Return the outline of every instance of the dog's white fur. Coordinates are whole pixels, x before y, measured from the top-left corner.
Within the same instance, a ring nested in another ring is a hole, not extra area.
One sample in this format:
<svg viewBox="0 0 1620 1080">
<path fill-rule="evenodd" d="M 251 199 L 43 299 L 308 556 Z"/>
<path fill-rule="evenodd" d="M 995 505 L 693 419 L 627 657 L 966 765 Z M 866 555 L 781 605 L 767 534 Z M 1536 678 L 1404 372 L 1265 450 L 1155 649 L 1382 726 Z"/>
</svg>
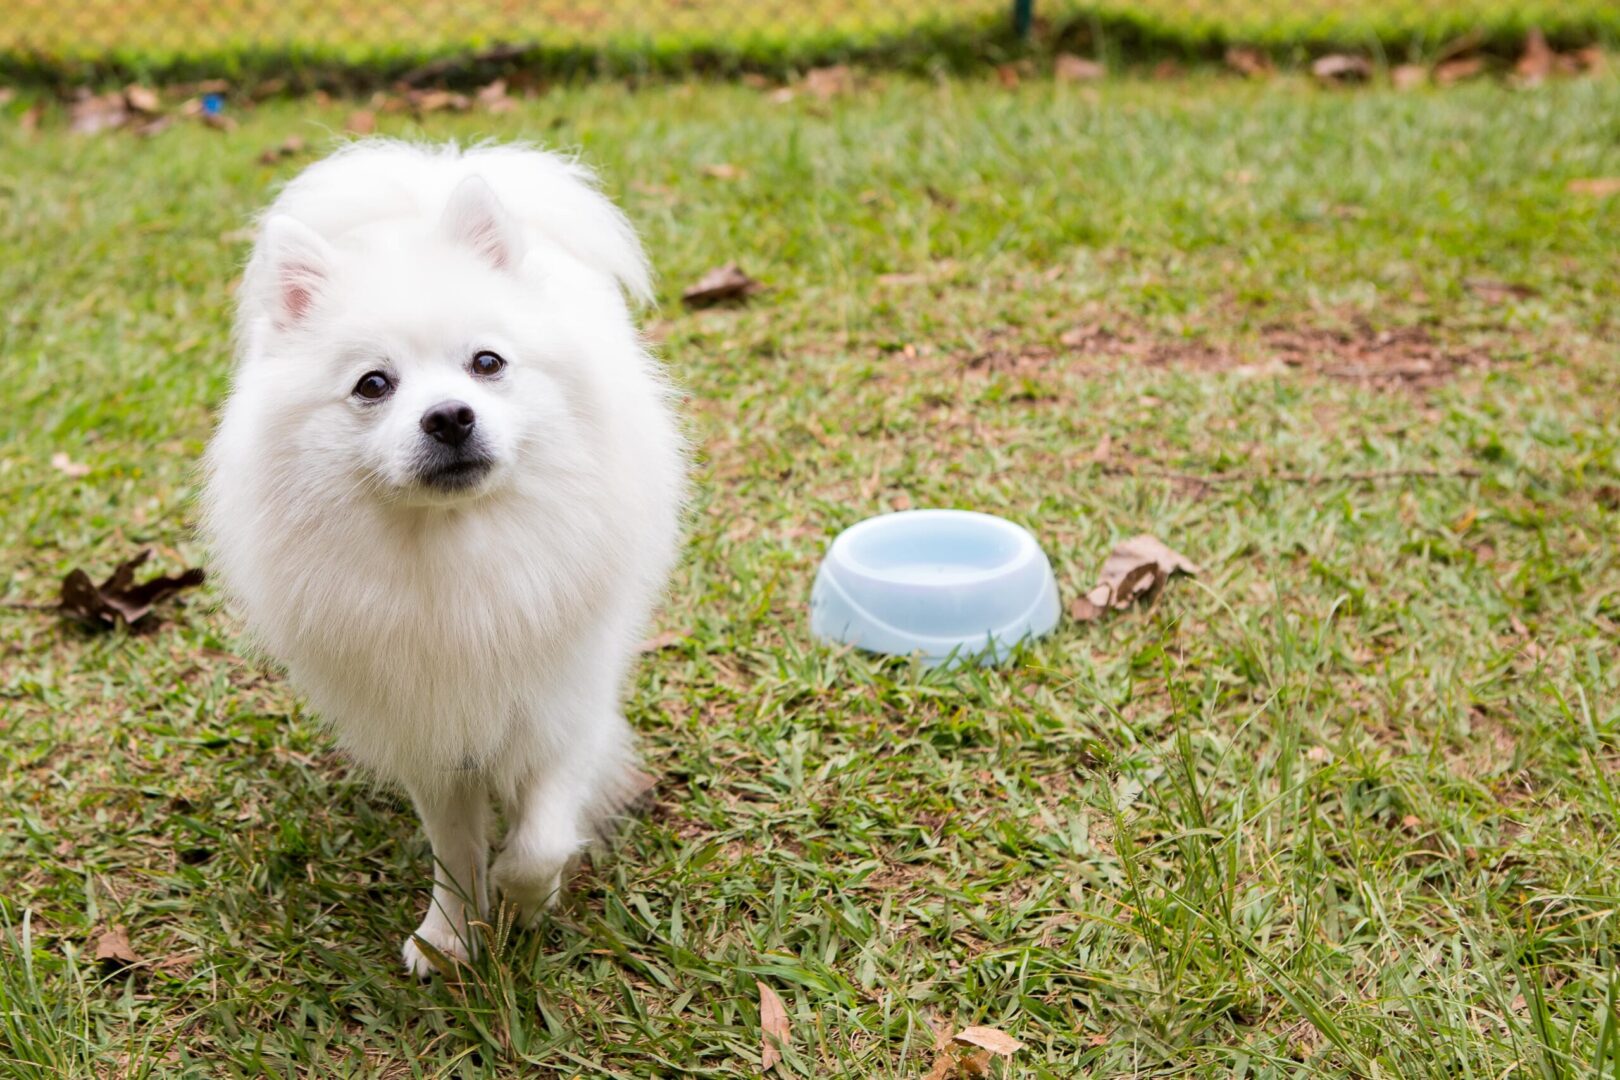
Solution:
<svg viewBox="0 0 1620 1080">
<path fill-rule="evenodd" d="M 415 937 L 456 958 L 470 955 L 469 919 L 487 914 L 491 882 L 529 920 L 555 898 L 564 868 L 609 811 L 635 760 L 618 700 L 641 633 L 675 556 L 685 460 L 669 387 L 637 335 L 626 300 L 649 295 L 648 271 L 635 234 L 581 165 L 534 149 L 431 147 L 377 140 L 356 143 L 307 169 L 280 194 L 264 218 L 240 291 L 235 383 L 208 457 L 205 527 L 216 571 L 259 645 L 279 660 L 354 759 L 411 793 L 437 863 L 431 907 L 403 952 L 409 969 L 424 977 L 432 968 Z M 492 470 L 470 488 L 446 492 L 419 480 L 425 410 L 448 399 L 469 404 Z M 378 369 L 398 383 L 386 399 L 370 403 L 352 393 L 361 376 Z M 491 798 L 503 803 L 509 825 L 502 850 L 487 874 Z M 478 377 L 467 365 L 483 349 L 509 362 L 496 378 Z"/>
</svg>

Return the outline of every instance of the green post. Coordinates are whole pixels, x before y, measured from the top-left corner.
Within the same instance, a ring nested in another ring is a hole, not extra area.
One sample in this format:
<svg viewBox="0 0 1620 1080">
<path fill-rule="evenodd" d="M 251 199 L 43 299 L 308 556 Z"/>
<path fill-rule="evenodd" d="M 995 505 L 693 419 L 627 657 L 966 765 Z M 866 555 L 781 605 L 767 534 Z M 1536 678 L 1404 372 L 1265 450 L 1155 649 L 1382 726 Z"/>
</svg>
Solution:
<svg viewBox="0 0 1620 1080">
<path fill-rule="evenodd" d="M 1016 36 L 1021 39 L 1027 39 L 1030 35 L 1032 28 L 1033 20 L 1034 0 L 1013 0 L 1013 23 Z"/>
</svg>

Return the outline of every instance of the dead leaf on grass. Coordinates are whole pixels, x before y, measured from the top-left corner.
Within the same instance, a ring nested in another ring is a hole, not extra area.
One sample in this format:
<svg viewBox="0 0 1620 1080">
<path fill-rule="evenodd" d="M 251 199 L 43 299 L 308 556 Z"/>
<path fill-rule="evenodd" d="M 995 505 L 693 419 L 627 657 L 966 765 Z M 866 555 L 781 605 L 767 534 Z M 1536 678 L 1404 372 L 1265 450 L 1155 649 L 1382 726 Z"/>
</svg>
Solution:
<svg viewBox="0 0 1620 1080">
<path fill-rule="evenodd" d="M 1201 572 L 1197 566 L 1150 535 L 1142 534 L 1118 544 L 1105 561 L 1097 585 L 1085 594 L 1072 600 L 1069 610 L 1070 617 L 1079 622 L 1095 621 L 1109 610 L 1122 610 L 1139 601 L 1151 603 L 1170 576 L 1179 573 L 1195 575 Z"/>
<path fill-rule="evenodd" d="M 130 112 L 121 91 L 99 94 L 82 93 L 69 105 L 69 131 L 78 134 L 93 135 L 122 127 L 130 121 Z"/>
<path fill-rule="evenodd" d="M 58 452 L 53 454 L 50 460 L 51 465 L 60 472 L 69 477 L 76 478 L 84 477 L 90 473 L 91 469 L 90 465 L 74 462 L 66 452 Z"/>
<path fill-rule="evenodd" d="M 1486 67 L 1485 60 L 1478 56 L 1468 56 L 1445 61 L 1436 65 L 1432 74 L 1436 84 L 1443 87 L 1454 85 L 1459 82 L 1474 78 L 1484 73 Z"/>
<path fill-rule="evenodd" d="M 806 73 L 803 80 L 804 89 L 820 100 L 825 101 L 854 89 L 854 76 L 852 70 L 846 65 L 841 64 L 811 69 Z"/>
<path fill-rule="evenodd" d="M 686 632 L 679 630 L 670 630 L 644 640 L 638 644 L 638 651 L 642 653 L 658 652 L 676 645 L 686 640 L 689 636 Z"/>
<path fill-rule="evenodd" d="M 1429 70 L 1422 64 L 1402 64 L 1392 68 L 1390 74 L 1391 82 L 1395 89 L 1404 91 L 1415 89 L 1424 85 L 1429 81 Z"/>
<path fill-rule="evenodd" d="M 131 110 L 148 115 L 155 115 L 162 111 L 161 100 L 157 92 L 150 88 L 137 84 L 132 84 L 124 90 L 124 101 Z"/>
<path fill-rule="evenodd" d="M 507 80 L 497 79 L 478 90 L 476 94 L 476 101 L 479 107 L 492 114 L 499 114 L 512 111 L 517 105 L 509 96 Z"/>
<path fill-rule="evenodd" d="M 737 263 L 730 263 L 706 272 L 697 282 L 682 293 L 682 301 L 689 308 L 704 308 L 726 303 L 743 301 L 764 290 L 763 284 L 744 273 Z"/>
<path fill-rule="evenodd" d="M 1268 78 L 1274 70 L 1270 56 L 1261 50 L 1248 47 L 1236 46 L 1227 49 L 1224 55 L 1225 66 L 1247 78 Z"/>
<path fill-rule="evenodd" d="M 1054 76 L 1060 82 L 1087 82 L 1105 78 L 1107 70 L 1104 64 L 1069 53 L 1063 53 L 1056 57 L 1054 63 Z"/>
<path fill-rule="evenodd" d="M 118 970 L 140 962 L 140 958 L 131 947 L 126 929 L 120 925 L 115 925 L 103 931 L 96 940 L 94 948 L 94 959 L 106 970 Z"/>
<path fill-rule="evenodd" d="M 1371 78 L 1373 70 L 1371 62 L 1365 57 L 1349 54 L 1330 54 L 1320 57 L 1311 64 L 1312 75 L 1319 81 L 1328 84 L 1343 84 L 1364 82 Z"/>
<path fill-rule="evenodd" d="M 1539 295 L 1538 290 L 1524 284 L 1484 278 L 1466 278 L 1464 282 L 1465 287 L 1473 294 L 1491 303 L 1501 303 L 1511 300 L 1519 300 L 1531 298 Z"/>
<path fill-rule="evenodd" d="M 999 1056 L 1010 1056 L 1023 1047 L 1021 1042 L 999 1029 L 981 1026 L 970 1026 L 956 1033 L 953 1037 L 955 1041 L 976 1046 Z"/>
<path fill-rule="evenodd" d="M 1606 198 L 1620 193 L 1620 177 L 1608 177 L 1604 178 L 1586 178 L 1570 180 L 1567 186 L 1568 193 L 1598 198 Z"/>
<path fill-rule="evenodd" d="M 715 179 L 729 182 L 744 179 L 747 175 L 747 171 L 734 164 L 727 162 L 704 164 L 700 170 L 704 176 Z"/>
<path fill-rule="evenodd" d="M 283 159 L 297 156 L 306 150 L 306 144 L 304 139 L 295 135 L 287 138 L 279 144 L 264 151 L 259 155 L 258 160 L 262 165 L 273 165 Z"/>
<path fill-rule="evenodd" d="M 345 121 L 344 130 L 352 134 L 361 135 L 368 135 L 376 131 L 376 114 L 370 109 L 360 109 L 351 113 Z"/>
<path fill-rule="evenodd" d="M 188 569 L 175 576 L 157 576 L 137 585 L 134 581 L 135 571 L 150 558 L 152 551 L 148 548 L 118 566 L 112 575 L 97 586 L 83 569 L 74 569 L 62 580 L 60 606 L 61 613 L 94 628 L 105 629 L 121 623 L 129 627 L 147 615 L 158 603 L 182 590 L 200 585 L 206 577 L 201 568 Z"/>
<path fill-rule="evenodd" d="M 1559 56 L 1550 46 L 1540 28 L 1532 28 L 1527 34 L 1523 52 L 1515 65 L 1514 73 L 1521 86 L 1535 86 L 1546 80 L 1557 69 Z"/>
<path fill-rule="evenodd" d="M 472 107 L 472 100 L 465 94 L 439 89 L 413 90 L 404 95 L 406 103 L 416 114 L 421 115 L 443 111 L 466 112 Z"/>
<path fill-rule="evenodd" d="M 774 990 L 764 983 L 756 981 L 759 997 L 760 1019 L 762 1035 L 761 1070 L 766 1071 L 782 1059 L 781 1048 L 791 1042 L 791 1028 L 784 1005 Z"/>
</svg>

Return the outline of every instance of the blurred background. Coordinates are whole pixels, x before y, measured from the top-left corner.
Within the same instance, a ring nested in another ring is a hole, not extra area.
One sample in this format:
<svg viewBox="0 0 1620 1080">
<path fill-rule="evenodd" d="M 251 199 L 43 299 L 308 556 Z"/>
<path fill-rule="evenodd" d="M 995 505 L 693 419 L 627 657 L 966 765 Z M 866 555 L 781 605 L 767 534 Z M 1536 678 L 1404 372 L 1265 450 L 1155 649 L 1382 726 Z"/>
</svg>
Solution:
<svg viewBox="0 0 1620 1080">
<path fill-rule="evenodd" d="M 1250 46 L 1295 59 L 1354 49 L 1393 63 L 1457 50 L 1513 55 L 1533 28 L 1557 47 L 1579 48 L 1620 34 L 1620 5 L 1608 0 L 594 0 L 435 0 L 409 4 L 361 0 L 10 0 L 0 12 L 0 74 L 20 82 L 73 83 L 100 78 L 283 80 L 294 87 L 410 77 L 454 82 L 517 67 L 539 76 L 581 71 L 608 74 L 760 71 L 842 61 L 882 62 L 899 66 L 953 68 L 1011 59 L 1030 49 L 1067 49 L 1108 60 L 1221 58 L 1232 47 Z"/>
</svg>

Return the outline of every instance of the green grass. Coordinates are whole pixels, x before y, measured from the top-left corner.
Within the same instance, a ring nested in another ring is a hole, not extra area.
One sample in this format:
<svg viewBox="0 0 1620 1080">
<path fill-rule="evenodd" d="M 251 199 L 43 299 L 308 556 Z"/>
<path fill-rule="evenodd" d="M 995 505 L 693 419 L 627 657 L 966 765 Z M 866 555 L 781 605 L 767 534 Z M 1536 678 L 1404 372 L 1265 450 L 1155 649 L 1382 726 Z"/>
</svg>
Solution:
<svg viewBox="0 0 1620 1080">
<path fill-rule="evenodd" d="M 561 90 L 501 117 L 383 118 L 398 134 L 540 138 L 585 152 L 642 230 L 665 285 L 652 327 L 689 395 L 699 497 L 662 626 L 687 636 L 642 664 L 629 707 L 659 785 L 655 804 L 539 931 L 507 937 L 461 988 L 407 981 L 395 953 L 424 905 L 429 856 L 408 806 L 348 769 L 278 675 L 239 655 L 239 625 L 205 595 L 147 634 L 89 636 L 40 611 L 0 608 L 0 1073 L 9 1076 L 758 1076 L 757 978 L 776 987 L 793 1021 L 793 1045 L 775 1075 L 920 1078 L 932 1061 L 930 1016 L 1001 1027 L 1028 1044 L 1003 1075 L 1615 1076 L 1620 1067 L 1616 1009 L 1620 731 L 1620 377 L 1614 342 L 1620 200 L 1571 193 L 1571 179 L 1620 176 L 1620 85 L 1611 79 L 1414 94 L 1321 92 L 1302 82 L 1111 82 L 1092 87 L 889 79 L 827 104 L 704 85 Z M 228 308 L 246 218 L 298 164 L 255 160 L 292 133 L 319 142 L 346 112 L 281 102 L 247 115 L 234 134 L 181 126 L 152 139 L 68 136 L 59 116 L 0 145 L 0 548 L 6 600 L 45 601 L 71 566 L 101 571 L 145 544 L 167 569 L 192 560 L 196 464 L 226 384 Z M 1025 522 L 1044 542 L 1068 597 L 1087 587 L 1116 539 L 1150 530 L 1204 566 L 1148 610 L 1061 629 L 1005 669 L 942 674 L 814 647 L 804 609 L 817 556 L 841 526 L 904 503 L 980 507 Z M 687 314 L 672 299 L 701 270 L 733 258 L 772 287 L 747 309 Z M 89 957 L 99 928 L 125 924 L 143 965 L 106 974 Z M 49 464 L 59 451 L 92 470 L 75 480 Z M 719 161 L 745 170 L 731 183 L 702 174 Z M 1470 363 L 1416 375 L 1438 352 Z"/>
<path fill-rule="evenodd" d="M 1023 43 L 1013 33 L 1012 0 L 771 0 L 474 0 L 404 5 L 368 0 L 151 0 L 134 7 L 126 0 L 15 0 L 0 16 L 0 76 L 64 87 L 80 82 L 137 78 L 162 81 L 223 76 L 242 82 L 373 84 L 390 80 L 432 59 L 478 53 L 494 45 L 524 46 L 526 55 L 501 65 L 470 64 L 471 75 L 485 77 L 502 68 L 549 76 L 600 73 L 660 73 L 743 69 L 779 72 L 844 58 L 921 69 L 961 67 L 1041 49 L 1069 48 L 1127 60 L 1218 57 L 1232 43 L 1263 47 L 1286 59 L 1340 48 L 1397 58 L 1427 56 L 1457 44 L 1515 55 L 1531 28 L 1541 28 L 1555 44 L 1573 46 L 1620 39 L 1620 9 L 1610 0 L 1103 0 L 1036 0 L 1036 35 Z"/>
</svg>

